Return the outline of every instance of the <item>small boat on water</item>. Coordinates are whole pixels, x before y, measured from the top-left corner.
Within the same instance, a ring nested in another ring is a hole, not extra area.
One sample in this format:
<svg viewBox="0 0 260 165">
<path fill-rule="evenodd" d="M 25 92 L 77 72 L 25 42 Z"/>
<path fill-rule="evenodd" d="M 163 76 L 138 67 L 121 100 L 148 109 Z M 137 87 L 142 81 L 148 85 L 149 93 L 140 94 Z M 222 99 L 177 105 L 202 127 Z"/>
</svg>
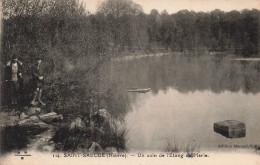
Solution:
<svg viewBox="0 0 260 165">
<path fill-rule="evenodd" d="M 145 89 L 139 88 L 131 88 L 126 90 L 127 92 L 131 92 L 144 93 L 150 92 L 152 90 L 149 88 L 143 88 Z"/>
</svg>

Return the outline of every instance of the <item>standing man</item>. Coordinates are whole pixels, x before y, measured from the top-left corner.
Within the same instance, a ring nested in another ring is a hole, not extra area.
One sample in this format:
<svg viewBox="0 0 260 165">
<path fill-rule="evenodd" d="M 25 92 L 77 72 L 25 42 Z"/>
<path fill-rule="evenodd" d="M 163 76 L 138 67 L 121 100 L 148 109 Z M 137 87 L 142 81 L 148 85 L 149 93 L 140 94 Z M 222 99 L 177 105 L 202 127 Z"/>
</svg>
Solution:
<svg viewBox="0 0 260 165">
<path fill-rule="evenodd" d="M 32 69 L 32 86 L 34 91 L 33 95 L 33 99 L 30 104 L 33 105 L 37 105 L 36 98 L 37 100 L 37 95 L 38 97 L 38 103 L 42 105 L 46 105 L 47 104 L 43 103 L 41 99 L 42 95 L 42 90 L 44 83 L 44 77 L 42 75 L 43 71 L 42 73 L 41 60 L 42 59 L 38 58 L 35 60 L 37 61 L 36 64 Z"/>
<path fill-rule="evenodd" d="M 5 77 L 6 81 L 8 84 L 8 93 L 9 101 L 11 101 L 11 105 L 17 105 L 18 101 L 19 89 L 19 82 L 22 81 L 22 64 L 18 59 L 16 55 L 13 55 L 12 59 L 7 64 L 5 72 Z"/>
</svg>

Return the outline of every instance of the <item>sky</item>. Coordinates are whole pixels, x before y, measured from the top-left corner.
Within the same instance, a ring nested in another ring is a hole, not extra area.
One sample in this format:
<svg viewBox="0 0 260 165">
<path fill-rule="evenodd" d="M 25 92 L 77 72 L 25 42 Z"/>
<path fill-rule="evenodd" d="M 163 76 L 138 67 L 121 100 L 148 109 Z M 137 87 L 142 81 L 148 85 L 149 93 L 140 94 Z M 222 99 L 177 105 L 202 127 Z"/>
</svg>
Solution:
<svg viewBox="0 0 260 165">
<path fill-rule="evenodd" d="M 179 11 L 183 9 L 186 9 L 196 11 L 196 12 L 201 11 L 208 12 L 206 11 L 211 11 L 215 9 L 219 9 L 225 11 L 239 10 L 246 9 L 260 9 L 260 0 L 132 0 L 143 7 L 145 13 L 149 13 L 152 9 L 156 9 L 160 12 L 164 10 L 165 9 L 167 10 L 169 14 L 178 12 Z M 97 8 L 104 0 L 80 0 L 86 3 L 86 9 L 92 13 L 95 13 Z"/>
</svg>

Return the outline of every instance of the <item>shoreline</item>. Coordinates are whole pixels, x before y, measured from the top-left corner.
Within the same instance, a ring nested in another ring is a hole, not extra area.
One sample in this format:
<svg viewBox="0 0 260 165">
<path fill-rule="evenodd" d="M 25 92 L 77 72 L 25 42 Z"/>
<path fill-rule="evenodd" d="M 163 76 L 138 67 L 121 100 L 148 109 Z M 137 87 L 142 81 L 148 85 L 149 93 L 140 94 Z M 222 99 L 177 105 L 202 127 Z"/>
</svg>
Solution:
<svg viewBox="0 0 260 165">
<path fill-rule="evenodd" d="M 135 59 L 147 57 L 158 57 L 163 56 L 170 55 L 170 53 L 175 53 L 173 52 L 163 52 L 159 53 L 154 53 L 139 55 L 131 55 L 120 57 L 112 58 L 112 61 L 122 61 Z"/>
<path fill-rule="evenodd" d="M 260 58 L 252 58 L 248 57 L 250 58 L 236 58 L 230 60 L 237 61 L 260 61 Z"/>
<path fill-rule="evenodd" d="M 155 53 L 143 54 L 133 55 L 129 55 L 121 57 L 116 57 L 111 59 L 111 61 L 123 61 L 137 59 L 147 57 L 156 57 L 167 56 L 173 54 L 177 54 L 179 55 L 183 53 L 184 52 L 161 52 L 159 53 Z M 260 57 L 244 57 L 240 58 L 230 58 L 230 60 L 235 61 L 260 61 Z M 209 56 L 212 56 L 210 53 Z M 228 54 L 227 56 L 229 56 Z"/>
</svg>

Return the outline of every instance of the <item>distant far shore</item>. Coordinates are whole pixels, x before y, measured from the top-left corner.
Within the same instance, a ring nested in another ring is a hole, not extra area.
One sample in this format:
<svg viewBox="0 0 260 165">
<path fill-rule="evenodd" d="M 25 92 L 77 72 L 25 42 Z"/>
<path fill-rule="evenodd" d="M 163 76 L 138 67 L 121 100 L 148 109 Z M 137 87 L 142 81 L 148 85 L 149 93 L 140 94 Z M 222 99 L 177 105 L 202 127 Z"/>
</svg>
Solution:
<svg viewBox="0 0 260 165">
<path fill-rule="evenodd" d="M 112 58 L 113 61 L 119 61 L 130 60 L 140 58 L 147 57 L 151 57 L 158 56 L 156 57 L 167 55 L 173 54 L 177 55 L 177 54 L 179 55 L 183 53 L 181 52 L 173 52 L 169 51 L 171 52 L 159 52 L 155 53 L 141 54 L 135 55 L 131 54 L 133 55 L 128 55 L 120 57 Z M 251 57 L 246 57 L 248 58 L 232 58 L 229 60 L 238 61 L 260 61 L 260 58 L 256 57 L 255 58 Z M 212 52 L 214 53 L 210 53 L 210 55 L 215 55 L 219 52 Z"/>
<path fill-rule="evenodd" d="M 260 58 L 236 58 L 234 59 L 231 60 L 240 61 L 260 61 Z"/>
<path fill-rule="evenodd" d="M 168 55 L 173 52 L 162 52 L 160 53 L 152 53 L 148 54 L 136 55 L 131 55 L 120 57 L 113 58 L 114 62 L 115 61 L 130 60 L 138 58 L 148 57 L 157 56 L 161 56 Z"/>
</svg>

